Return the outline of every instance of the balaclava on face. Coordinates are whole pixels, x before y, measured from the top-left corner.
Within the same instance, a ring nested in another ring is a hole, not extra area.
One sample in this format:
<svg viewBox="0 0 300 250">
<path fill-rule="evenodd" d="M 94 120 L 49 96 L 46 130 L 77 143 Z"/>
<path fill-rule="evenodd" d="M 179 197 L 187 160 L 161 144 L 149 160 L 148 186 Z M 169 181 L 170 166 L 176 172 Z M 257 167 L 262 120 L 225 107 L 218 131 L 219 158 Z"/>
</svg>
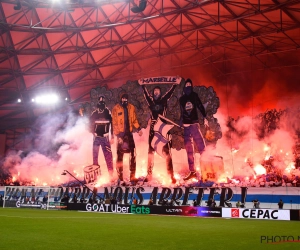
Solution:
<svg viewBox="0 0 300 250">
<path fill-rule="evenodd" d="M 97 108 L 100 110 L 104 110 L 105 108 L 105 101 L 104 97 L 99 97 L 99 102 L 98 100 Z"/>
<path fill-rule="evenodd" d="M 183 91 L 186 95 L 190 95 L 192 93 L 193 89 L 193 85 L 191 80 L 189 79 L 188 78 L 185 82 L 185 87 L 184 85 Z M 188 82 L 189 84 L 190 82 L 191 86 L 186 86 Z"/>
<path fill-rule="evenodd" d="M 156 100 L 160 99 L 161 95 L 161 88 L 158 86 L 156 86 L 153 90 L 153 98 Z M 159 90 L 159 94 L 158 91 L 154 91 L 157 90 Z"/>
</svg>

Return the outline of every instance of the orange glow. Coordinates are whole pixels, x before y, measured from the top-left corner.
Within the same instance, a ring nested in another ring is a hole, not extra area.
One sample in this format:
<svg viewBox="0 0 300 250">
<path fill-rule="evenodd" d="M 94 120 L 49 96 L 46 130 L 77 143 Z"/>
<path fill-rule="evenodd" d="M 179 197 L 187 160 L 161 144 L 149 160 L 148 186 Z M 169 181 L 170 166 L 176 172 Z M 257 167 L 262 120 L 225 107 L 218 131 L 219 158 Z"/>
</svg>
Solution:
<svg viewBox="0 0 300 250">
<path fill-rule="evenodd" d="M 285 172 L 289 173 L 295 169 L 294 163 L 292 162 L 290 162 L 287 167 L 286 169 L 285 167 Z"/>
<path fill-rule="evenodd" d="M 258 176 L 259 175 L 266 174 L 266 170 L 262 165 L 258 164 L 254 167 L 254 170 Z"/>
</svg>

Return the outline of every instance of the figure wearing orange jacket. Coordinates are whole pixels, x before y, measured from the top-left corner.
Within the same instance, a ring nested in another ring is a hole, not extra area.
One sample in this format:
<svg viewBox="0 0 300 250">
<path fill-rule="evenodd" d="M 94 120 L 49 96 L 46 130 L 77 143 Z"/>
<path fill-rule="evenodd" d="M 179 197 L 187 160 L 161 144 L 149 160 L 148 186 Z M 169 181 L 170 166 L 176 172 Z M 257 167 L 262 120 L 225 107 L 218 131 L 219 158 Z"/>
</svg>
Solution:
<svg viewBox="0 0 300 250">
<path fill-rule="evenodd" d="M 124 123 L 124 107 L 122 106 L 123 105 L 119 103 L 115 105 L 112 110 L 112 118 L 113 122 L 112 123 L 113 127 L 113 131 L 116 136 L 118 136 L 120 133 L 125 132 L 124 129 L 125 128 Z M 127 107 L 128 111 L 129 127 L 129 131 L 132 132 L 134 126 L 136 129 L 140 128 L 136 115 L 135 108 L 132 104 L 128 103 Z"/>
<path fill-rule="evenodd" d="M 118 175 L 120 181 L 123 181 L 123 157 L 124 153 L 130 153 L 129 161 L 130 169 L 130 182 L 138 182 L 135 176 L 136 170 L 136 156 L 135 145 L 132 132 L 134 126 L 138 130 L 140 137 L 142 134 L 142 132 L 136 116 L 135 108 L 133 105 L 128 103 L 128 95 L 124 92 L 120 94 L 121 101 L 113 107 L 112 112 L 112 125 L 114 134 L 118 137 L 117 144 L 117 162 L 116 167 Z"/>
</svg>

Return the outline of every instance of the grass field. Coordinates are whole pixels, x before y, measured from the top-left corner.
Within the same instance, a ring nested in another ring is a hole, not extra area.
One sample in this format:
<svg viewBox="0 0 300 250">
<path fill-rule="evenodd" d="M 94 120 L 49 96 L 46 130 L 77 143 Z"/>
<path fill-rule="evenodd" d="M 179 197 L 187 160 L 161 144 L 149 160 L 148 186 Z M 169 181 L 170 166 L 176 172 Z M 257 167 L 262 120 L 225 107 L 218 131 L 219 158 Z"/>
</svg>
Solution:
<svg viewBox="0 0 300 250">
<path fill-rule="evenodd" d="M 293 236 L 297 241 L 300 236 L 300 222 L 294 221 L 279 221 L 205 218 L 187 217 L 141 215 L 99 213 L 67 211 L 48 211 L 44 210 L 0 208 L 0 249 L 11 250 L 16 249 L 20 250 L 35 249 L 70 249 L 74 250 L 81 249 L 128 249 L 132 250 L 141 249 L 209 249 L 300 249 L 300 242 L 289 242 L 274 244 L 261 243 L 261 236 Z"/>
</svg>

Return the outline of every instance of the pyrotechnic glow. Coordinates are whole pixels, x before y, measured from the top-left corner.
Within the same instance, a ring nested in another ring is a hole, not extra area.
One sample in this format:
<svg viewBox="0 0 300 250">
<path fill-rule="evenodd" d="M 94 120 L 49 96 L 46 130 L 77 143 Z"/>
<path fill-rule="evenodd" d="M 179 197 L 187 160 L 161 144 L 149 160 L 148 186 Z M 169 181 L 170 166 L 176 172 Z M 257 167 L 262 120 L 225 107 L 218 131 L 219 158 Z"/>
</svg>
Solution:
<svg viewBox="0 0 300 250">
<path fill-rule="evenodd" d="M 255 174 L 256 173 L 258 175 L 266 174 L 266 170 L 262 165 L 258 164 L 254 167 Z"/>
<path fill-rule="evenodd" d="M 289 173 L 293 170 L 295 169 L 294 163 L 292 162 L 290 162 L 288 166 L 287 166 L 285 170 L 288 174 Z"/>
<path fill-rule="evenodd" d="M 270 154 L 269 153 L 265 156 L 265 160 L 269 160 L 270 158 Z"/>
<path fill-rule="evenodd" d="M 71 176 L 65 177 L 60 177 L 62 170 L 66 169 L 72 173 L 82 181 L 84 176 L 83 169 L 87 166 L 92 164 L 92 136 L 86 128 L 86 124 L 80 124 L 60 130 L 61 123 L 55 120 L 48 124 L 58 124 L 58 129 L 48 129 L 45 133 L 45 137 L 40 137 L 46 142 L 50 142 L 53 138 L 56 143 L 65 143 L 58 151 L 60 158 L 59 160 L 53 160 L 49 157 L 45 155 L 35 155 L 31 158 L 27 156 L 21 162 L 21 168 L 17 166 L 13 175 L 13 181 L 19 180 L 23 181 L 39 182 L 39 184 L 56 185 L 72 180 Z M 271 154 L 274 158 L 275 167 L 279 166 L 281 173 L 285 171 L 289 173 L 294 169 L 291 151 L 291 147 L 283 147 L 283 144 L 276 148 L 276 141 L 272 139 L 268 145 L 272 145 L 272 149 L 264 142 L 259 140 L 252 145 L 245 139 L 242 143 L 238 142 L 238 147 L 231 149 L 220 140 L 217 145 L 223 145 L 217 149 L 223 158 L 224 168 L 224 172 L 222 176 L 218 167 L 217 172 L 218 182 L 227 182 L 227 178 L 235 177 L 231 183 L 239 184 L 239 180 L 255 182 L 253 179 L 261 179 L 260 174 L 266 174 L 266 169 L 261 165 L 256 163 L 261 163 L 263 159 L 268 160 Z M 145 177 L 147 173 L 148 136 L 139 137 L 134 132 L 137 155 L 136 160 L 136 177 Z M 154 161 L 153 177 L 150 185 L 171 185 L 171 179 L 167 172 L 165 159 L 158 157 L 155 152 Z M 174 176 L 178 183 L 184 185 L 187 183 L 183 181 L 183 175 L 188 169 L 188 163 L 185 150 L 177 151 L 172 148 L 172 157 L 174 169 Z M 100 148 L 99 162 L 101 169 L 101 174 L 96 183 L 97 187 L 111 185 L 105 160 Z M 127 183 L 130 175 L 129 160 L 129 154 L 124 154 L 123 162 L 124 168 L 124 179 Z M 112 145 L 114 168 L 114 182 L 117 182 L 116 161 L 116 145 Z M 201 162 L 199 154 L 195 154 L 196 169 L 199 174 L 202 166 L 198 167 Z M 215 156 L 217 151 L 207 149 L 206 152 Z M 197 182 L 195 178 L 188 182 Z M 43 167 L 39 162 L 44 162 Z M 60 133 L 56 134 L 57 130 Z M 145 135 L 148 135 L 146 130 Z M 16 174 L 19 169 L 18 175 Z"/>
<path fill-rule="evenodd" d="M 231 180 L 233 183 L 237 184 L 241 181 L 235 179 L 231 179 Z"/>
<path fill-rule="evenodd" d="M 218 180 L 219 183 L 222 183 L 227 182 L 227 179 L 224 177 L 220 177 Z"/>
<path fill-rule="evenodd" d="M 176 180 L 180 180 L 180 176 L 177 172 L 176 174 L 175 172 L 174 177 Z"/>
</svg>

